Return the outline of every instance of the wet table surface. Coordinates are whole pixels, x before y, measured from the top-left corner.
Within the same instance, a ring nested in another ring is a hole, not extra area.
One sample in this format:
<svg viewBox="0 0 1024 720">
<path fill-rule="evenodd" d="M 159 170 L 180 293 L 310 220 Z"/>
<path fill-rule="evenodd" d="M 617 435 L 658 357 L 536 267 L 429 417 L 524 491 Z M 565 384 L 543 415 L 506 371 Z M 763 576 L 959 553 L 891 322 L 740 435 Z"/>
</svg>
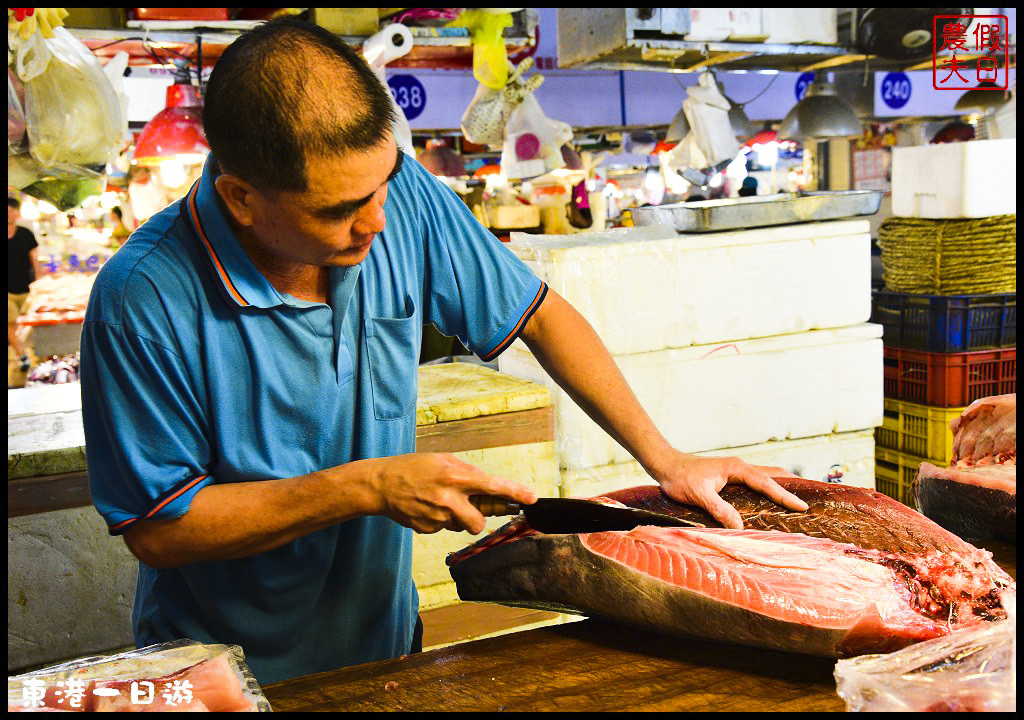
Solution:
<svg viewBox="0 0 1024 720">
<path fill-rule="evenodd" d="M 387 660 L 294 679 L 263 688 L 276 711 L 842 711 L 846 707 L 835 691 L 834 660 L 776 651 L 681 638 L 592 619 L 529 630 L 437 649 L 402 659 Z M 1015 546 L 985 542 L 1003 568 L 1015 577 Z"/>
</svg>

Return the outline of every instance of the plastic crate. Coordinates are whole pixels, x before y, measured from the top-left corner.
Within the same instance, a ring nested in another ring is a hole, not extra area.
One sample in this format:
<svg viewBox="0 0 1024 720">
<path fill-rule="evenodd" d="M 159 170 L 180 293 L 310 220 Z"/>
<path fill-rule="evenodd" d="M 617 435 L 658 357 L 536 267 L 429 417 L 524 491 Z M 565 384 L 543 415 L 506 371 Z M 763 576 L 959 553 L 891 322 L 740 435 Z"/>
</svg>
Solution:
<svg viewBox="0 0 1024 720">
<path fill-rule="evenodd" d="M 916 510 L 916 502 L 913 492 L 914 483 L 921 463 L 927 460 L 876 446 L 875 454 L 876 490 Z"/>
<path fill-rule="evenodd" d="M 875 291 L 873 295 L 871 321 L 883 325 L 883 342 L 887 346 L 941 353 L 964 352 L 990 348 L 1015 347 L 1016 339 L 1016 293 L 1003 294 L 947 296 Z"/>
<path fill-rule="evenodd" d="M 949 422 L 960 415 L 965 408 L 939 408 L 888 399 L 884 400 L 883 424 L 875 429 L 876 447 L 927 459 L 934 464 L 941 466 L 950 465 L 953 451 L 953 435 L 949 427 Z"/>
<path fill-rule="evenodd" d="M 1010 348 L 964 353 L 930 353 L 885 346 L 884 351 L 884 394 L 886 398 L 945 408 L 966 406 L 979 398 L 1016 392 L 1016 348 Z"/>
</svg>

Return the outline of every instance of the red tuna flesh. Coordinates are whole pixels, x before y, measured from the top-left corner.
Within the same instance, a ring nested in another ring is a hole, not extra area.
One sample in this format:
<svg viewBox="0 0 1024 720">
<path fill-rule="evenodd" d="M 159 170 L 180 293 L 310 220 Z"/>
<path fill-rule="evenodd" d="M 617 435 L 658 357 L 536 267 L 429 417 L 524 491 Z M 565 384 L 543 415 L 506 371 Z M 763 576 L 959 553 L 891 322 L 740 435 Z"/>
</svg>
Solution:
<svg viewBox="0 0 1024 720">
<path fill-rule="evenodd" d="M 991 560 L 990 554 L 974 548 L 903 505 L 871 491 L 793 478 L 778 478 L 779 482 L 810 504 L 809 513 L 789 513 L 757 493 L 729 492 L 748 529 L 758 522 L 768 530 L 741 530 L 640 527 L 632 531 L 565 535 L 540 535 L 518 520 L 448 559 L 461 598 L 591 615 L 671 633 L 833 657 L 870 652 L 886 652 L 969 625 L 1005 616 L 1000 601 L 1002 591 L 1016 586 Z M 606 495 L 629 506 L 651 509 L 714 524 L 704 512 L 669 501 L 654 485 Z"/>
<path fill-rule="evenodd" d="M 954 436 L 953 460 L 949 468 L 941 468 L 926 462 L 920 466 L 914 489 L 918 505 L 923 513 L 944 527 L 963 537 L 980 540 L 992 538 L 1015 542 L 1016 530 L 1016 425 L 1015 394 L 983 398 L 976 401 L 949 424 Z"/>
</svg>

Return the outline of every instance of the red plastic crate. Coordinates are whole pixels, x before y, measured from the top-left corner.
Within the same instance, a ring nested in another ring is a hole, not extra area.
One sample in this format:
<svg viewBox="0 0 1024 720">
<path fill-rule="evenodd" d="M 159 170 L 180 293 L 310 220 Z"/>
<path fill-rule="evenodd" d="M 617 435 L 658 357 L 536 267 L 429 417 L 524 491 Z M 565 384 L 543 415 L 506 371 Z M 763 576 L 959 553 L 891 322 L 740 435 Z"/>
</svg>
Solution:
<svg viewBox="0 0 1024 720">
<path fill-rule="evenodd" d="M 963 407 L 982 397 L 1016 392 L 1016 348 L 1009 348 L 963 353 L 934 353 L 888 347 L 884 348 L 884 395 L 888 398 L 937 407 Z"/>
</svg>

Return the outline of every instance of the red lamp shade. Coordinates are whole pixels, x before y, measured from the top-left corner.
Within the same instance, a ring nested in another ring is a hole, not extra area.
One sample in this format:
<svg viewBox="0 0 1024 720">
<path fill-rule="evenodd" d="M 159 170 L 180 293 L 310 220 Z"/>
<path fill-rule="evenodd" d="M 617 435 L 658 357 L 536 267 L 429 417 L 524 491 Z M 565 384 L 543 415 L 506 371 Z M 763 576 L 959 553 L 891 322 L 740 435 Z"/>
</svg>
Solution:
<svg viewBox="0 0 1024 720">
<path fill-rule="evenodd" d="M 777 142 L 777 131 L 766 129 L 757 133 L 745 143 L 746 147 L 750 147 L 756 144 L 767 144 L 771 142 Z"/>
<path fill-rule="evenodd" d="M 139 135 L 134 157 L 136 163 L 143 165 L 156 165 L 165 160 L 175 158 L 184 163 L 202 162 L 210 150 L 201 122 L 201 105 L 194 86 L 187 84 L 176 84 L 167 88 L 166 108 L 149 121 Z"/>
</svg>

